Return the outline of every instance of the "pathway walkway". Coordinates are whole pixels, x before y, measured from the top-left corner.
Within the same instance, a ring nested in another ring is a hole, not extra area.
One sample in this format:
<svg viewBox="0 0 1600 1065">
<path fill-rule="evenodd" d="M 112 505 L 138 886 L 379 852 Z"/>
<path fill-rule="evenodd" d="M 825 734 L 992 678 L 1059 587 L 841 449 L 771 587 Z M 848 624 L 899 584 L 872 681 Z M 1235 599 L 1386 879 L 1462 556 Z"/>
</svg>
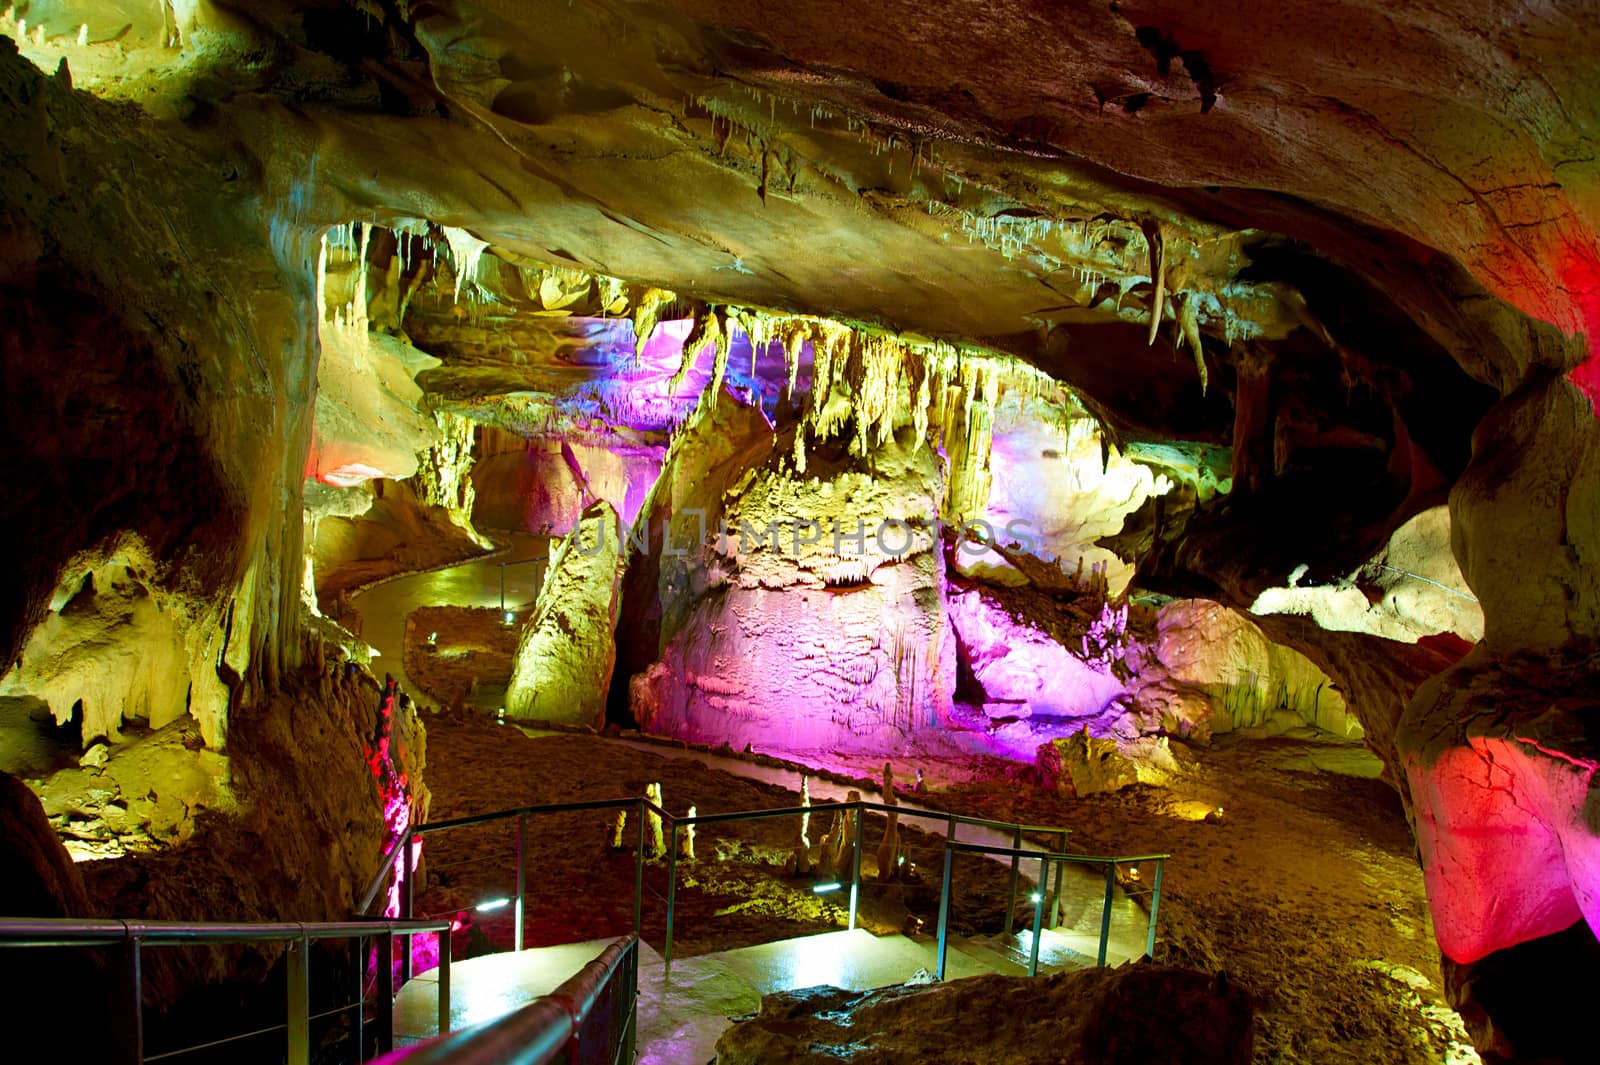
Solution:
<svg viewBox="0 0 1600 1065">
<path fill-rule="evenodd" d="M 659 952 L 641 944 L 638 1044 L 640 1065 L 701 1065 L 713 1059 L 716 1040 L 736 1019 L 755 1014 L 765 993 L 823 985 L 862 991 L 902 983 L 937 971 L 936 942 L 932 937 L 877 936 L 860 929 L 809 936 L 675 960 L 669 976 Z M 491 955 L 454 963 L 452 970 L 452 1025 L 455 1029 L 497 1018 L 553 990 L 601 953 L 610 940 L 596 941 Z M 947 961 L 948 980 L 989 973 L 1026 975 L 1031 932 L 1011 937 L 951 938 Z M 436 1034 L 438 984 L 435 972 L 422 974 L 401 989 L 395 1008 L 396 1044 L 405 1046 Z M 1095 939 L 1080 933 L 1047 930 L 1040 945 L 1040 972 L 1092 966 Z M 1143 930 L 1114 927 L 1107 962 L 1115 966 L 1143 952 Z"/>
</svg>

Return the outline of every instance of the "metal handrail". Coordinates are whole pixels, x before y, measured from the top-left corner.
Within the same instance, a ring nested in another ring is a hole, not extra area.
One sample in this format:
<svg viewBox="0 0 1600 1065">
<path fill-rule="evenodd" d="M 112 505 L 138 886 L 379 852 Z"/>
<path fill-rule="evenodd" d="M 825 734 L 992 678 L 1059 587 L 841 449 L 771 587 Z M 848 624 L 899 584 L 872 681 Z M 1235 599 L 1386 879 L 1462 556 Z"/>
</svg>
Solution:
<svg viewBox="0 0 1600 1065">
<path fill-rule="evenodd" d="M 1145 955 L 1153 958 L 1157 925 L 1157 918 L 1165 863 L 1172 855 L 1097 856 L 1054 852 L 1033 852 L 984 844 L 962 843 L 947 838 L 944 853 L 944 863 L 937 937 L 937 980 L 945 978 L 948 942 L 948 926 L 951 907 L 953 859 L 957 852 L 1011 857 L 1013 870 L 1011 898 L 1007 913 L 1007 935 L 1011 926 L 1011 913 L 1015 908 L 1016 880 L 1015 873 L 1020 858 L 1037 859 L 1040 863 L 1039 891 L 1034 894 L 1034 910 L 1028 976 L 1037 976 L 1039 952 L 1043 929 L 1044 898 L 1052 896 L 1052 924 L 1056 917 L 1065 864 L 1105 865 L 1106 869 L 1096 966 L 1106 965 L 1116 866 L 1154 861 L 1156 867 L 1147 926 Z M 1055 893 L 1050 890 L 1050 869 L 1053 865 L 1057 870 Z"/>
<path fill-rule="evenodd" d="M 358 903 L 358 912 L 368 909 L 399 864 L 402 879 L 401 906 L 403 915 L 413 913 L 414 875 L 411 840 L 418 835 L 518 818 L 517 859 L 513 949 L 520 951 L 524 943 L 526 819 L 530 816 L 609 809 L 636 809 L 637 833 L 633 933 L 638 936 L 642 930 L 644 827 L 646 813 L 652 813 L 671 829 L 666 855 L 668 870 L 666 927 L 662 953 L 665 966 L 671 967 L 674 930 L 679 828 L 831 812 L 853 811 L 856 845 L 853 849 L 847 928 L 856 928 L 861 880 L 860 874 L 862 817 L 865 811 L 946 822 L 946 870 L 956 851 L 1011 857 L 1010 898 L 1005 917 L 1005 935 L 1011 934 L 1022 858 L 1048 857 L 1041 865 L 1041 896 L 1049 893 L 1049 868 L 1057 868 L 1057 887 L 1053 910 L 1058 908 L 1063 863 L 1115 864 L 1157 860 L 1156 892 L 1152 902 L 1148 952 L 1153 954 L 1155 919 L 1161 877 L 1167 855 L 1104 857 L 1068 854 L 1064 848 L 1071 830 L 1060 826 L 1031 826 L 864 799 L 799 806 L 679 816 L 642 797 L 529 805 L 408 827 L 386 854 L 384 862 Z M 1013 844 L 1011 848 L 957 842 L 956 830 L 962 824 L 1012 832 Z M 1024 834 L 1055 836 L 1057 850 L 1033 851 L 1022 848 Z M 1030 976 L 1037 972 L 1038 939 L 1035 935 Z M 1104 919 L 1109 920 L 1111 894 L 1108 885 Z M 945 961 L 942 934 L 939 967 L 942 979 Z M 946 900 L 941 901 L 941 922 L 947 921 Z M 1099 961 L 1104 964 L 1106 945 L 1103 934 Z M 1043 913 L 1036 914 L 1035 929 L 1039 928 Z M 949 878 L 947 870 L 944 892 L 949 893 Z M 402 972 L 409 979 L 409 967 Z"/>
<path fill-rule="evenodd" d="M 634 934 L 614 940 L 599 956 L 554 991 L 498 1019 L 452 1034 L 443 1034 L 414 1047 L 399 1050 L 372 1064 L 385 1065 L 403 1061 L 407 1065 L 545 1065 L 568 1056 L 570 1061 L 580 1060 L 576 1052 L 583 1028 L 606 991 L 620 988 L 624 1000 L 620 1009 L 612 1009 L 613 1029 L 620 1014 L 624 1021 L 615 1032 L 616 1046 L 612 1063 L 632 1063 L 636 1031 L 638 976 L 640 939 Z M 585 1054 L 583 1061 L 598 1060 Z"/>
<path fill-rule="evenodd" d="M 116 919 L 32 918 L 0 918 L 0 947 L 50 947 L 114 945 L 136 937 L 147 945 L 184 944 L 220 944 L 264 941 L 321 940 L 372 936 L 384 931 L 402 936 L 450 929 L 450 922 L 437 920 L 385 919 L 337 922 L 287 922 L 263 923 L 204 922 Z"/>
<path fill-rule="evenodd" d="M 451 921 L 392 919 L 333 922 L 192 922 L 126 919 L 0 918 L 0 948 L 56 949 L 113 946 L 122 948 L 122 965 L 131 993 L 123 995 L 112 1019 L 128 1062 L 137 1063 L 167 1058 L 282 1029 L 286 1032 L 288 1065 L 310 1065 L 310 978 L 309 950 L 312 942 L 340 939 L 374 940 L 377 946 L 376 965 L 382 988 L 392 981 L 395 938 L 437 932 L 440 941 L 438 1022 L 442 1033 L 450 1027 Z M 286 1018 L 285 1023 L 146 1057 L 144 1044 L 142 951 L 144 947 L 215 945 L 255 942 L 286 942 Z M 377 1040 L 381 1052 L 393 1049 L 393 994 L 389 986 L 377 1014 Z M 357 1009 L 355 1036 L 358 1048 L 363 1045 L 361 1013 L 365 1002 L 364 980 L 358 967 L 359 990 L 356 1001 L 329 1012 Z"/>
<path fill-rule="evenodd" d="M 500 609 L 503 614 L 506 610 L 505 599 L 506 594 L 505 575 L 506 567 L 530 563 L 549 561 L 549 555 L 541 556 L 534 556 L 518 560 L 504 561 L 494 563 L 499 567 L 500 587 Z"/>
</svg>

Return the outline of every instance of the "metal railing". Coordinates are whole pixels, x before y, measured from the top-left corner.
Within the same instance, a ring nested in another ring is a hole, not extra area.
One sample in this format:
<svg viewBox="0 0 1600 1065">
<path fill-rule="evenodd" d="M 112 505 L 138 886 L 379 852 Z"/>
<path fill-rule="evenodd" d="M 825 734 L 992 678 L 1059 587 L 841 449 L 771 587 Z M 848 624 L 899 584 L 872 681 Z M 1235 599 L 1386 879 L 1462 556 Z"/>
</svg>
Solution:
<svg viewBox="0 0 1600 1065">
<path fill-rule="evenodd" d="M 499 569 L 500 593 L 500 609 L 503 614 L 507 612 L 506 603 L 506 579 L 505 572 L 507 567 L 549 561 L 549 556 L 545 555 L 495 563 Z"/>
<path fill-rule="evenodd" d="M 400 912 L 404 917 L 414 913 L 414 849 L 409 845 L 415 836 L 517 818 L 513 950 L 523 950 L 526 903 L 526 829 L 529 816 L 603 810 L 632 809 L 636 821 L 633 934 L 642 934 L 646 813 L 654 813 L 668 829 L 664 858 L 667 866 L 666 917 L 662 956 L 670 969 L 676 920 L 676 891 L 680 830 L 689 827 L 848 811 L 855 817 L 846 926 L 856 928 L 861 884 L 862 826 L 865 811 L 944 823 L 946 836 L 939 924 L 938 976 L 944 976 L 954 854 L 967 852 L 1010 859 L 1009 899 L 1005 914 L 1004 936 L 1012 934 L 1022 860 L 1041 860 L 1041 873 L 1036 898 L 1029 974 L 1036 976 L 1044 897 L 1051 897 L 1052 925 L 1056 923 L 1065 866 L 1073 864 L 1107 866 L 1097 965 L 1106 962 L 1117 865 L 1156 862 L 1145 954 L 1153 954 L 1164 864 L 1171 855 L 1097 856 L 1067 853 L 1065 847 L 1070 830 L 1057 826 L 1031 826 L 868 800 L 815 803 L 811 805 L 683 816 L 674 815 L 643 797 L 526 806 L 412 826 L 395 843 L 356 907 L 359 913 L 368 911 L 395 874 L 400 877 Z M 963 824 L 1011 834 L 1012 847 L 959 842 L 956 831 Z M 1041 835 L 1056 840 L 1057 850 L 1028 850 L 1023 848 L 1024 835 Z M 1050 887 L 1050 870 L 1055 869 L 1055 890 Z"/>
<path fill-rule="evenodd" d="M 286 1059 L 289 1065 L 310 1065 L 311 1021 L 353 1011 L 355 1046 L 365 1047 L 364 1016 L 367 998 L 364 940 L 374 940 L 378 981 L 375 1038 L 381 1053 L 392 1049 L 394 940 L 422 933 L 439 933 L 439 1030 L 449 1031 L 451 946 L 449 920 L 374 920 L 310 923 L 243 923 L 25 918 L 0 918 L 0 948 L 48 949 L 106 947 L 118 949 L 121 972 L 128 985 L 111 1022 L 121 1061 L 136 1064 L 176 1058 L 282 1030 L 286 1038 Z M 143 950 L 147 947 L 245 944 L 253 942 L 287 942 L 285 1019 L 284 1023 L 147 1055 L 145 1051 L 143 997 Z M 317 1014 L 310 1013 L 310 943 L 338 939 L 355 940 L 357 989 L 354 1001 Z"/>
<path fill-rule="evenodd" d="M 1156 935 L 1156 924 L 1165 863 L 1171 854 L 1113 857 L 1030 851 L 946 840 L 937 935 L 937 980 L 945 979 L 952 895 L 953 859 L 957 852 L 1011 857 L 1013 872 L 1011 900 L 1007 913 L 1007 935 L 1010 934 L 1011 914 L 1015 907 L 1016 871 L 1022 859 L 1038 859 L 1040 863 L 1039 891 L 1033 894 L 1034 910 L 1028 975 L 1037 975 L 1044 922 L 1044 901 L 1047 895 L 1052 898 L 1053 923 L 1065 866 L 1069 864 L 1105 865 L 1105 879 L 1096 964 L 1103 967 L 1107 959 L 1113 902 L 1116 885 L 1115 870 L 1120 865 L 1155 861 L 1156 869 L 1152 890 L 1144 955 L 1153 958 Z M 1052 893 L 1049 886 L 1051 867 L 1056 868 L 1056 891 Z"/>
<path fill-rule="evenodd" d="M 374 1065 L 404 1061 L 406 1065 L 540 1065 L 558 1061 L 591 1065 L 628 1065 L 632 1064 L 637 1031 L 639 937 L 631 935 L 615 940 L 595 959 L 554 991 L 501 1018 L 452 1034 L 446 1034 L 387 1056 Z"/>
</svg>

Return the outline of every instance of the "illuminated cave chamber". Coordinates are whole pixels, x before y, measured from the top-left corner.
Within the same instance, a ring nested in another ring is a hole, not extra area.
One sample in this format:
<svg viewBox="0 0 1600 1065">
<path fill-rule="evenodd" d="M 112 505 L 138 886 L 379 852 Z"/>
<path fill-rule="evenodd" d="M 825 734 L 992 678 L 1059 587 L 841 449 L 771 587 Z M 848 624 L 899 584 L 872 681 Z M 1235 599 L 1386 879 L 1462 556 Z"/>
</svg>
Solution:
<svg viewBox="0 0 1600 1065">
<path fill-rule="evenodd" d="M 532 725 L 629 730 L 872 776 L 885 759 L 941 766 L 938 785 L 1010 774 L 1073 798 L 1164 786 L 1181 807 L 1217 750 L 1269 767 L 1281 742 L 1385 781 L 1414 831 L 1447 993 L 1486 1057 L 1570 1057 L 1575 1011 L 1537 999 L 1593 986 L 1600 897 L 1593 658 L 1599 633 L 1595 202 L 1591 17 L 1559 6 L 1514 12 L 1467 0 L 1427 12 L 1358 3 L 1222 21 L 1160 5 L 1100 5 L 1057 16 L 1016 0 L 940 13 L 802 2 L 774 19 L 737 0 L 699 4 L 264 3 L 252 6 L 36 0 L 0 15 L 0 300 L 5 312 L 6 497 L 26 543 L 5 581 L 0 768 L 24 781 L 64 850 L 30 844 L 28 867 L 59 887 L 50 906 L 171 916 L 337 918 L 401 827 L 429 813 L 424 724 L 440 705 Z M 463 574 L 489 553 L 543 556 L 496 588 Z M 1331 62 L 1330 40 L 1372 41 L 1371 53 Z"/>
</svg>

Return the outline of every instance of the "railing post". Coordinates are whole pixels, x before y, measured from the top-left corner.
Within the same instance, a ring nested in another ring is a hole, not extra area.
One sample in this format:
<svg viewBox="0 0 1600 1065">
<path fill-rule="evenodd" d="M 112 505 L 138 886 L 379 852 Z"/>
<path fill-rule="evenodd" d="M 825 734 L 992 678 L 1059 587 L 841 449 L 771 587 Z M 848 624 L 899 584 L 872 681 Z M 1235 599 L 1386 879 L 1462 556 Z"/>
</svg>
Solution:
<svg viewBox="0 0 1600 1065">
<path fill-rule="evenodd" d="M 142 963 L 140 938 L 134 936 L 125 941 L 118 949 L 129 985 L 125 993 L 117 995 L 112 1018 L 112 1037 L 118 1052 L 118 1061 L 139 1065 L 143 1060 L 142 994 Z"/>
<path fill-rule="evenodd" d="M 627 995 L 625 1005 L 626 1012 L 625 1025 L 616 1062 L 631 1065 L 635 1059 L 637 1003 L 638 995 L 638 971 L 640 947 L 640 941 L 636 938 L 629 951 Z"/>
<path fill-rule="evenodd" d="M 355 975 L 357 987 L 353 1026 L 355 1042 L 355 1061 L 363 1061 L 367 1059 L 364 1042 L 365 986 L 364 972 L 366 955 L 364 947 L 365 939 L 358 935 L 353 941 L 352 967 Z"/>
<path fill-rule="evenodd" d="M 1147 935 L 1146 956 L 1153 960 L 1153 953 L 1156 939 L 1157 919 L 1164 869 L 1164 860 L 1157 859 L 1156 869 L 1149 914 L 1149 922 Z"/>
<path fill-rule="evenodd" d="M 635 936 L 642 936 L 642 913 L 645 830 L 645 805 L 642 799 L 638 801 L 636 821 L 637 835 L 634 911 L 633 915 L 634 931 Z"/>
<path fill-rule="evenodd" d="M 400 901 L 401 917 L 408 920 L 414 916 L 414 845 L 409 833 L 402 837 L 403 855 L 403 884 Z M 406 938 L 403 942 L 403 953 L 401 959 L 401 975 L 402 983 L 410 981 L 413 975 L 412 943 Z"/>
<path fill-rule="evenodd" d="M 858 901 L 861 878 L 861 856 L 864 843 L 862 834 L 863 822 L 862 806 L 859 802 L 855 807 L 855 844 L 852 865 L 852 880 L 849 901 L 848 930 L 855 930 L 857 921 Z"/>
<path fill-rule="evenodd" d="M 443 1034 L 451 1030 L 452 985 L 451 979 L 452 944 L 450 930 L 438 933 L 440 941 L 438 976 L 438 1033 Z"/>
<path fill-rule="evenodd" d="M 1048 925 L 1051 929 L 1058 926 L 1060 922 L 1060 898 L 1065 876 L 1065 863 L 1061 862 L 1052 863 L 1054 867 L 1053 887 L 1051 888 L 1048 896 L 1050 900 L 1050 913 Z"/>
<path fill-rule="evenodd" d="M 299 940 L 290 941 L 286 955 L 287 977 L 287 1012 L 286 1017 L 288 1065 L 310 1065 L 309 1004 L 309 939 L 303 935 Z"/>
<path fill-rule="evenodd" d="M 1044 894 L 1049 882 L 1050 864 L 1047 857 L 1041 857 L 1040 876 L 1039 882 L 1040 890 L 1035 893 L 1032 938 L 1028 973 L 1030 977 L 1037 976 L 1039 954 L 1043 931 L 1042 925 L 1043 921 Z"/>
<path fill-rule="evenodd" d="M 1014 853 L 1011 859 L 1009 897 L 1008 905 L 1006 910 L 1003 936 L 1010 937 L 1013 931 L 1014 921 L 1014 910 L 1019 882 L 1020 862 L 1020 855 Z M 1020 851 L 1022 843 L 1022 832 L 1019 825 L 1013 833 L 1012 850 Z"/>
<path fill-rule="evenodd" d="M 948 839 L 945 849 L 937 934 L 937 967 L 936 978 L 942 982 L 945 978 L 948 928 L 952 896 L 952 878 L 954 850 Z"/>
<path fill-rule="evenodd" d="M 676 870 L 678 847 L 678 822 L 674 819 L 671 826 L 670 841 L 668 856 L 668 881 L 666 926 L 663 955 L 665 969 L 671 968 L 675 905 Z"/>
<path fill-rule="evenodd" d="M 519 952 L 524 949 L 525 868 L 526 820 L 526 814 L 520 814 L 518 820 L 518 832 L 515 909 L 514 951 Z"/>
<path fill-rule="evenodd" d="M 1097 965 L 1102 967 L 1106 964 L 1113 897 L 1115 862 L 1107 864 L 1105 880 L 1104 898 L 1097 959 Z"/>
<path fill-rule="evenodd" d="M 387 929 L 375 937 L 377 977 L 376 983 L 375 1020 L 377 1047 L 379 1054 L 386 1054 L 393 1050 L 394 952 L 394 934 Z"/>
</svg>

